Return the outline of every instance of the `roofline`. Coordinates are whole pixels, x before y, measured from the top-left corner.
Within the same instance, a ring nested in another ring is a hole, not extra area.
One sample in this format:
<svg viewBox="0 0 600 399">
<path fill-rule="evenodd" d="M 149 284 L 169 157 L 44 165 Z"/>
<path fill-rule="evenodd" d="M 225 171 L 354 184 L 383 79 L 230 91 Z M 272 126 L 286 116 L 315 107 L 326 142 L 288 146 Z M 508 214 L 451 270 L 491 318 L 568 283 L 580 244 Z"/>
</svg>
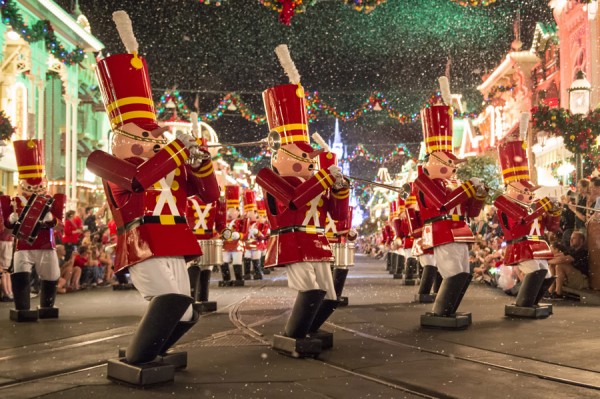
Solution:
<svg viewBox="0 0 600 399">
<path fill-rule="evenodd" d="M 79 46 L 82 42 L 86 45 L 84 50 L 98 52 L 106 46 L 90 33 L 83 29 L 72 16 L 53 1 L 51 0 L 18 0 L 20 4 L 37 17 L 43 20 L 47 18 L 43 11 L 49 12 L 52 16 L 56 17 L 56 20 L 51 21 L 54 31 L 69 41 L 72 45 Z"/>
<path fill-rule="evenodd" d="M 509 68 L 513 66 L 515 62 L 509 54 L 507 54 L 505 59 L 494 71 L 481 85 L 476 88 L 481 92 L 483 92 L 491 89 L 495 82 L 505 75 Z"/>
</svg>

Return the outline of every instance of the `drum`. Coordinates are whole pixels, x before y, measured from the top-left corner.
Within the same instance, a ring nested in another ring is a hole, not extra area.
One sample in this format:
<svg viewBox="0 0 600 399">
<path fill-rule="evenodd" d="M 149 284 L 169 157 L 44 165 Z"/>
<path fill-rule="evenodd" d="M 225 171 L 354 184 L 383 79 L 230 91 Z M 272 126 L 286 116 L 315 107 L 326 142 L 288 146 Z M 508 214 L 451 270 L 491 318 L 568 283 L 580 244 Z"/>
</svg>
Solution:
<svg viewBox="0 0 600 399">
<path fill-rule="evenodd" d="M 43 220 L 44 218 L 50 210 L 55 198 L 50 197 L 39 196 L 33 194 L 29 199 L 22 211 L 16 224 L 13 229 L 13 235 L 19 240 L 25 241 L 30 244 L 34 243 L 43 225 Z"/>
<path fill-rule="evenodd" d="M 221 265 L 223 262 L 223 240 L 200 240 L 199 243 L 201 247 L 203 254 L 199 262 L 201 266 L 206 266 Z"/>
<path fill-rule="evenodd" d="M 352 242 L 348 243 L 334 243 L 330 244 L 331 246 L 334 257 L 334 267 L 346 267 L 354 265 L 354 252 L 355 244 Z"/>
</svg>

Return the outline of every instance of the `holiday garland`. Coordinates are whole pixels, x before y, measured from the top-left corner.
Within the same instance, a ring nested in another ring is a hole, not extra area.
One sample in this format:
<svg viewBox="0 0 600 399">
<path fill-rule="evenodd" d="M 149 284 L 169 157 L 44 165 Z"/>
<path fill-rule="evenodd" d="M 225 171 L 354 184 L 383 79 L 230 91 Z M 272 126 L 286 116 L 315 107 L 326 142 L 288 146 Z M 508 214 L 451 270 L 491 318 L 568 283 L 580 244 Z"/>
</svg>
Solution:
<svg viewBox="0 0 600 399">
<path fill-rule="evenodd" d="M 597 139 L 600 134 L 600 109 L 595 109 L 586 115 L 572 114 L 568 109 L 560 108 L 551 108 L 543 105 L 533 109 L 533 126 L 540 130 L 546 131 L 552 135 L 563 138 L 566 149 L 575 154 L 585 154 L 589 156 L 597 156 L 598 152 Z"/>
<path fill-rule="evenodd" d="M 3 23 L 8 24 L 26 41 L 30 43 L 44 40 L 46 49 L 51 54 L 65 64 L 72 65 L 79 63 L 84 59 L 84 52 L 81 48 L 77 47 L 72 51 L 68 52 L 62 43 L 57 39 L 51 24 L 48 20 L 41 20 L 30 26 L 25 23 L 22 16 L 13 0 L 0 0 L 0 13 Z"/>
<path fill-rule="evenodd" d="M 496 2 L 496 0 L 450 0 L 462 6 L 467 7 L 484 6 L 488 6 Z"/>
<path fill-rule="evenodd" d="M 15 132 L 15 128 L 12 125 L 9 119 L 5 114 L 3 110 L 0 110 L 0 141 L 6 141 L 10 140 L 12 136 Z"/>
</svg>

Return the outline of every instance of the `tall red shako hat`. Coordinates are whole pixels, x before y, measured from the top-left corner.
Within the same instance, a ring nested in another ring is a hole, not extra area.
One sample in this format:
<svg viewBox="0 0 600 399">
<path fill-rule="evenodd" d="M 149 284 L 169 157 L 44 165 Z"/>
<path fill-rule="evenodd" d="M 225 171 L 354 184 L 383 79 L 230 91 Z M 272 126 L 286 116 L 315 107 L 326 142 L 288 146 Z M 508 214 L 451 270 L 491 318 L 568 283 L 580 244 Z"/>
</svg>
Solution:
<svg viewBox="0 0 600 399">
<path fill-rule="evenodd" d="M 519 182 L 531 191 L 537 190 L 540 186 L 533 184 L 530 180 L 529 163 L 527 153 L 527 147 L 524 139 L 527 131 L 530 114 L 527 112 L 521 113 L 520 128 L 520 139 L 503 142 L 498 146 L 498 152 L 504 184 L 507 185 L 512 182 Z"/>
<path fill-rule="evenodd" d="M 27 140 L 17 140 L 13 141 L 19 179 L 24 181 L 31 185 L 39 185 L 45 177 L 44 149 L 42 140 L 34 139 L 29 139 Z"/>
<path fill-rule="evenodd" d="M 257 205 L 254 191 L 250 189 L 246 189 L 243 194 L 244 200 L 244 211 L 245 213 L 251 211 L 257 211 Z"/>
<path fill-rule="evenodd" d="M 430 154 L 436 151 L 443 152 L 456 162 L 463 162 L 464 160 L 460 159 L 453 154 L 453 111 L 451 107 L 451 95 L 448 80 L 445 76 L 439 78 L 440 85 L 442 96 L 442 102 L 432 105 L 421 110 L 421 117 L 426 153 Z"/>
<path fill-rule="evenodd" d="M 240 210 L 240 187 L 236 185 L 226 185 L 225 189 L 226 209 L 234 208 Z"/>
<path fill-rule="evenodd" d="M 138 55 L 138 43 L 133 33 L 131 21 L 125 11 L 118 11 L 112 14 L 122 40 L 129 54 L 118 54 L 102 59 L 98 63 L 96 72 L 103 100 L 113 131 L 128 123 L 133 123 L 146 130 L 151 131 L 158 128 L 149 76 L 148 68 L 145 59 Z"/>
<path fill-rule="evenodd" d="M 308 123 L 307 112 L 304 89 L 300 83 L 300 77 L 290 56 L 289 51 L 286 45 L 279 45 L 275 50 L 281 64 L 289 78 L 291 83 L 272 87 L 265 90 L 262 95 L 268 124 L 270 130 L 279 133 L 282 147 L 288 144 L 295 144 L 302 150 L 308 153 L 315 151 L 310 145 L 310 139 L 308 133 Z"/>
</svg>

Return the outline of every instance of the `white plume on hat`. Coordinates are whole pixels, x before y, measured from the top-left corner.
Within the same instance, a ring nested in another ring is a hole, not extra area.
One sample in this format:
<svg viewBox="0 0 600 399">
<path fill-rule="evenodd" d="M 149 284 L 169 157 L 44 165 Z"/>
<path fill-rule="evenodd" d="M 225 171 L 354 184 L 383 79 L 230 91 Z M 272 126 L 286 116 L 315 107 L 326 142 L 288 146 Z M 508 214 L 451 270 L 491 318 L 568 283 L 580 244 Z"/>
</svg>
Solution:
<svg viewBox="0 0 600 399">
<path fill-rule="evenodd" d="M 529 125 L 529 122 L 531 114 L 528 112 L 522 112 L 520 116 L 519 135 L 519 139 L 524 140 L 526 139 Z"/>
<path fill-rule="evenodd" d="M 138 43 L 136 38 L 133 32 L 132 22 L 129 16 L 126 11 L 121 10 L 113 13 L 113 20 L 115 23 L 120 37 L 128 53 L 138 53 Z"/>
<path fill-rule="evenodd" d="M 311 136 L 314 141 L 322 148 L 326 151 L 329 152 L 330 150 L 329 145 L 327 144 L 319 133 L 316 132 L 311 135 Z"/>
<path fill-rule="evenodd" d="M 196 112 L 192 112 L 190 113 L 191 127 L 192 135 L 197 138 L 199 138 L 199 132 L 198 113 Z"/>
<path fill-rule="evenodd" d="M 452 97 L 448 78 L 446 76 L 442 76 L 438 78 L 442 98 L 445 104 L 450 106 L 452 102 Z"/>
<path fill-rule="evenodd" d="M 299 84 L 300 80 L 300 76 L 291 57 L 289 50 L 286 44 L 282 44 L 275 47 L 275 52 L 284 71 L 292 84 Z"/>
</svg>

